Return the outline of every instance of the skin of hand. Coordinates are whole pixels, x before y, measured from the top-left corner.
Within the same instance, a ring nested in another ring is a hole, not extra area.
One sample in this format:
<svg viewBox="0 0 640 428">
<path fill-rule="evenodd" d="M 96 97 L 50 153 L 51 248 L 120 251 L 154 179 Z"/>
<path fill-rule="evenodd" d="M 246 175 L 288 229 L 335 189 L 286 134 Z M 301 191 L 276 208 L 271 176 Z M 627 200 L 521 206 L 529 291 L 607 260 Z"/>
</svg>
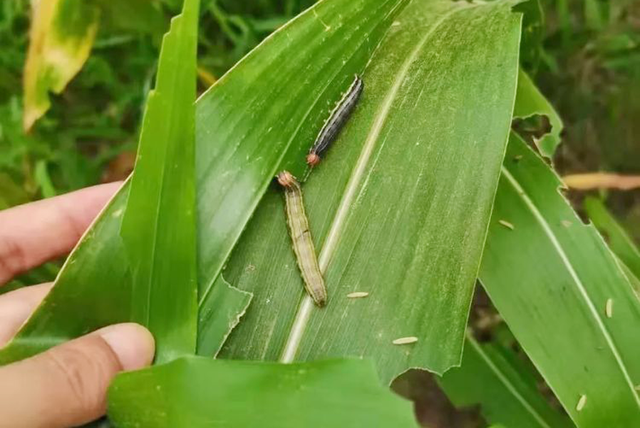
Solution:
<svg viewBox="0 0 640 428">
<path fill-rule="evenodd" d="M 65 343 L 33 357 L 0 368 L 0 428 L 70 427 L 87 423 L 103 415 L 106 410 L 106 391 L 111 381 L 119 371 L 143 368 L 152 362 L 154 351 L 154 340 L 150 332 L 139 324 L 125 323 L 106 327 L 87 335 Z M 17 275 L 48 260 L 64 255 L 70 251 L 99 212 L 122 183 L 112 183 L 88 188 L 61 196 L 0 211 L 0 286 Z M 0 296 L 0 348 L 7 344 L 50 290 L 52 284 L 40 284 L 19 289 Z"/>
</svg>

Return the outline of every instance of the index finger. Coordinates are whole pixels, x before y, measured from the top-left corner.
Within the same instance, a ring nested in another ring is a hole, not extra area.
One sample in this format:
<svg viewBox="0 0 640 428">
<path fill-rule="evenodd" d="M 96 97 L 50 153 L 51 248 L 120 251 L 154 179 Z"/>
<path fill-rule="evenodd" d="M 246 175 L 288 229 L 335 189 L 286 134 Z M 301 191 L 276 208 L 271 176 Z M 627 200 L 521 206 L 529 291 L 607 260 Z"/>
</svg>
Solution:
<svg viewBox="0 0 640 428">
<path fill-rule="evenodd" d="M 122 184 L 120 181 L 91 187 L 52 198 L 14 207 L 0 212 L 0 285 L 5 283 L 16 275 L 52 259 L 68 253 L 75 245 L 89 225 Z"/>
</svg>

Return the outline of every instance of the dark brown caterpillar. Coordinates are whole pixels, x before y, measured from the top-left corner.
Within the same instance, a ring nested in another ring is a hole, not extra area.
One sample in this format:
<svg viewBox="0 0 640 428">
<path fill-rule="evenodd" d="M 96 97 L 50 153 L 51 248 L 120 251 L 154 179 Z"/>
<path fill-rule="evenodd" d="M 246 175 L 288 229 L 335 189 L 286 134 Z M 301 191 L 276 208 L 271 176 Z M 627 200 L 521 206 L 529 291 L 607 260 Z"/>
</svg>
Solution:
<svg viewBox="0 0 640 428">
<path fill-rule="evenodd" d="M 327 150 L 333 142 L 353 111 L 357 103 L 364 88 L 364 84 L 361 78 L 356 75 L 354 81 L 338 103 L 321 129 L 309 153 L 306 158 L 307 164 L 313 167 L 317 165 L 320 161 L 322 156 Z"/>
</svg>

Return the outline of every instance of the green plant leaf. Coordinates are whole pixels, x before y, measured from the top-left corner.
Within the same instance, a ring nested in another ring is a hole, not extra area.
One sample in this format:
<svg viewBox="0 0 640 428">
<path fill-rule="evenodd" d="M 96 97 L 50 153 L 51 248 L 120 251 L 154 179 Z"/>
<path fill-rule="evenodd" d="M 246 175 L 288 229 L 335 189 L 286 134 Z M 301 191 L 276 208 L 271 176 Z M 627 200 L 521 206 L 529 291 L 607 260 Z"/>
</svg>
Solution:
<svg viewBox="0 0 640 428">
<path fill-rule="evenodd" d="M 355 360 L 332 360 L 309 363 L 283 364 L 214 360 L 206 358 L 191 357 L 179 359 L 171 363 L 140 371 L 121 374 L 114 381 L 109 391 L 109 418 L 119 427 L 190 428 L 243 427 L 258 426 L 267 428 L 308 427 L 417 427 L 410 402 L 401 398 L 379 383 L 373 365 L 369 361 Z"/>
<path fill-rule="evenodd" d="M 49 92 L 60 93 L 71 79 L 76 75 L 88 57 L 98 29 L 100 10 L 94 3 L 81 0 L 42 0 L 37 2 L 33 2 L 32 21 L 30 33 L 30 43 L 24 73 L 24 108 L 23 125 L 25 130 L 30 129 L 34 122 L 50 108 Z"/>
<path fill-rule="evenodd" d="M 50 176 L 48 170 L 48 166 L 46 160 L 40 160 L 36 162 L 34 174 L 34 179 L 38 185 L 41 193 L 44 198 L 48 198 L 56 196 L 57 193 Z"/>
<path fill-rule="evenodd" d="M 217 280 L 211 293 L 208 294 L 207 299 L 203 304 L 199 314 L 198 346 L 197 347 L 198 355 L 214 357 L 217 355 L 226 339 L 235 326 L 239 323 L 241 318 L 245 313 L 253 296 L 251 293 L 245 292 L 234 287 L 225 281 L 221 274 Z"/>
<path fill-rule="evenodd" d="M 148 326 L 155 335 L 158 361 L 166 361 L 182 354 L 194 354 L 196 346 L 197 301 L 196 267 L 194 130 L 195 67 L 198 3 L 191 0 L 185 4 L 185 15 L 175 19 L 162 47 L 156 90 L 150 95 L 141 136 L 139 158 L 130 186 L 125 186 L 105 209 L 68 259 L 56 281 L 56 286 L 17 336 L 0 354 L 0 363 L 6 363 L 32 355 L 61 342 L 116 322 L 135 321 Z"/>
<path fill-rule="evenodd" d="M 551 131 L 542 136 L 539 140 L 535 140 L 535 144 L 542 155 L 551 159 L 561 141 L 560 134 L 563 129 L 563 125 L 562 121 L 552 105 L 544 96 L 526 73 L 520 69 L 518 80 L 517 101 L 514 110 L 514 117 L 521 118 L 526 118 L 538 115 L 543 115 L 547 117 L 551 126 Z"/>
<path fill-rule="evenodd" d="M 459 362 L 467 314 L 508 133 L 516 87 L 520 15 L 512 13 L 510 3 L 469 4 L 446 1 L 366 0 L 334 0 L 321 2 L 273 34 L 199 99 L 196 115 L 196 171 L 198 179 L 198 223 L 200 311 L 218 307 L 209 298 L 221 270 L 261 198 L 268 192 L 228 269 L 230 283 L 257 295 L 223 355 L 243 358 L 278 360 L 291 331 L 301 332 L 297 358 L 310 359 L 339 355 L 373 355 L 385 382 L 413 365 L 441 372 Z M 106 324 L 131 319 L 127 264 L 117 232 L 128 187 L 117 197 L 67 263 L 54 290 L 9 348 L 0 354 L 0 361 L 11 361 Z M 304 295 L 284 226 L 280 192 L 270 186 L 275 173 L 284 168 L 301 177 L 305 174 L 304 156 L 334 103 L 356 74 L 362 72 L 366 87 L 360 106 L 335 146 L 304 187 L 314 235 L 321 238 L 331 302 L 324 311 L 314 311 Z M 394 347 L 390 341 L 409 334 L 419 336 L 418 344 Z M 372 293 L 368 299 L 353 301 L 344 296 L 357 287 Z M 301 300 L 310 321 L 295 317 Z M 104 258 L 113 271 L 107 278 L 99 261 Z M 264 246 L 256 259 L 248 259 L 255 247 Z M 101 306 L 95 317 L 91 310 L 99 300 Z M 80 312 L 84 317 L 70 318 L 68 314 Z M 395 208 L 403 203 L 407 209 L 400 212 Z"/>
<path fill-rule="evenodd" d="M 197 335 L 197 303 L 195 161 L 195 118 L 196 64 L 199 0 L 185 0 L 182 13 L 172 20 L 171 27 L 163 40 L 155 89 L 149 94 L 139 144 L 135 169 L 130 180 L 129 195 L 123 216 L 120 232 L 132 272 L 132 320 L 148 327 L 156 339 L 156 362 L 161 363 L 181 356 L 195 354 Z"/>
<path fill-rule="evenodd" d="M 574 426 L 567 417 L 552 409 L 536 387 L 536 380 L 528 367 L 518 360 L 514 352 L 497 344 L 480 344 L 467 334 L 461 367 L 450 370 L 437 380 L 439 384 L 456 407 L 465 407 L 480 404 L 483 416 L 489 422 L 502 424 L 507 427 L 520 428 L 544 428 L 569 427 Z"/>
<path fill-rule="evenodd" d="M 607 209 L 602 201 L 594 197 L 587 197 L 584 201 L 584 208 L 587 214 L 597 229 L 602 233 L 611 249 L 633 274 L 636 278 L 640 278 L 640 251 L 632 239 Z"/>
<path fill-rule="evenodd" d="M 584 225 L 558 190 L 562 182 L 537 155 L 513 133 L 505 160 L 480 273 L 480 279 L 491 299 L 517 339 L 578 427 L 640 426 L 640 403 L 634 387 L 640 382 L 640 349 L 635 326 L 640 325 L 640 304 L 610 251 L 592 225 Z M 580 412 L 575 408 L 582 395 L 588 396 L 586 405 Z M 613 303 L 612 317 L 608 317 L 606 308 L 609 298 Z M 514 228 L 505 227 L 505 220 Z"/>
<path fill-rule="evenodd" d="M 502 159 L 514 99 L 520 17 L 512 13 L 508 2 L 483 5 L 434 1 L 410 3 L 395 19 L 390 31 L 362 74 L 365 84 L 363 97 L 349 124 L 322 164 L 311 175 L 303 187 L 312 234 L 319 245 L 319 259 L 330 297 L 326 308 L 316 309 L 304 292 L 285 226 L 282 193 L 274 184 L 262 202 L 229 263 L 225 276 L 232 284 L 256 294 L 250 310 L 226 343 L 220 356 L 233 359 L 310 360 L 332 356 L 353 355 L 374 358 L 382 379 L 387 382 L 410 367 L 421 367 L 440 373 L 459 362 L 468 310 L 499 169 L 496 163 Z M 393 339 L 415 335 L 419 342 L 406 346 L 392 345 Z M 345 296 L 352 291 L 370 292 L 367 299 L 350 299 Z M 351 78 L 345 71 L 340 87 L 344 89 Z M 301 163 L 308 142 L 296 159 Z M 321 120 L 306 129 L 318 130 Z M 325 18 L 329 28 L 338 25 Z M 302 140 L 313 141 L 313 133 Z"/>
</svg>

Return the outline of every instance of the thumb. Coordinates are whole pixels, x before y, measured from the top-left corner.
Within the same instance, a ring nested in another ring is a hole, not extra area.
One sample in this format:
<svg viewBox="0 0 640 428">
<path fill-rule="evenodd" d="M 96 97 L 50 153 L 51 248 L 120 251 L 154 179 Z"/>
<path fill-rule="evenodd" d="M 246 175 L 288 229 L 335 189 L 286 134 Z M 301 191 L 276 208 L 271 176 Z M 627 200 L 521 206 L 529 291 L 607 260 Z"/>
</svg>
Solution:
<svg viewBox="0 0 640 428">
<path fill-rule="evenodd" d="M 153 360 L 154 340 L 148 330 L 138 324 L 126 323 L 107 327 L 90 334 L 63 344 L 31 358 L 0 368 L 0 428 L 9 427 L 15 428 L 56 427 L 67 427 L 82 424 L 98 418 L 105 413 L 106 403 L 106 391 L 112 379 L 119 371 L 139 369 L 149 364 Z"/>
</svg>

